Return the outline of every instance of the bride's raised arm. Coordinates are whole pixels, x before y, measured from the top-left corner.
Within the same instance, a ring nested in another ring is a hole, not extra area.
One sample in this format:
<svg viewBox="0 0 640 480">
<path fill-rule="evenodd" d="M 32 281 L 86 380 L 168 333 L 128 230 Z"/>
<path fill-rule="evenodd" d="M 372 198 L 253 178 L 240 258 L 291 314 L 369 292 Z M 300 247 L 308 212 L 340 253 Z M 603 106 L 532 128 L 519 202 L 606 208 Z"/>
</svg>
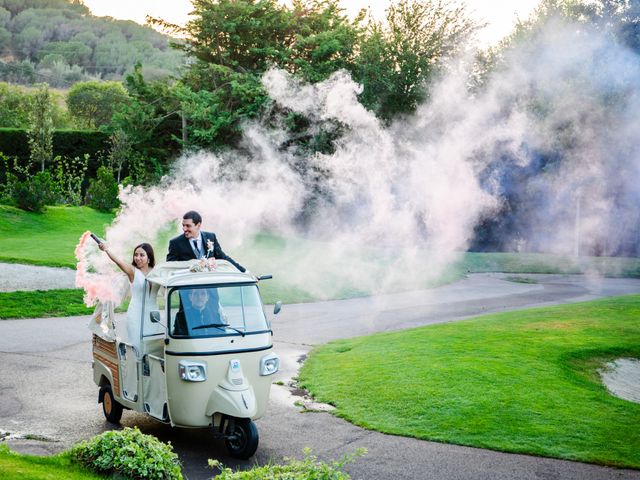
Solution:
<svg viewBox="0 0 640 480">
<path fill-rule="evenodd" d="M 106 253 L 111 260 L 126 274 L 128 278 L 131 283 L 133 282 L 135 273 L 134 268 L 131 264 L 126 263 L 109 251 L 108 246 L 104 241 L 99 244 L 99 249 Z"/>
</svg>

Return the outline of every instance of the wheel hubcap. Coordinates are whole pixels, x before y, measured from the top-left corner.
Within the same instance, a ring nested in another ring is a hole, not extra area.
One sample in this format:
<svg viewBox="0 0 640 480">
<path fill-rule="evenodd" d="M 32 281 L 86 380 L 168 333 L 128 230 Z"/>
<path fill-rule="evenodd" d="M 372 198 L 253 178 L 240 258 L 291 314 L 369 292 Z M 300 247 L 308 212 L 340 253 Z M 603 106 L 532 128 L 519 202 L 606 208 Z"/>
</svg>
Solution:
<svg viewBox="0 0 640 480">
<path fill-rule="evenodd" d="M 245 442 L 245 438 L 244 431 L 240 428 L 236 427 L 234 430 L 232 435 L 230 439 L 230 443 L 233 447 L 237 449 L 241 448 L 244 444 Z"/>
</svg>

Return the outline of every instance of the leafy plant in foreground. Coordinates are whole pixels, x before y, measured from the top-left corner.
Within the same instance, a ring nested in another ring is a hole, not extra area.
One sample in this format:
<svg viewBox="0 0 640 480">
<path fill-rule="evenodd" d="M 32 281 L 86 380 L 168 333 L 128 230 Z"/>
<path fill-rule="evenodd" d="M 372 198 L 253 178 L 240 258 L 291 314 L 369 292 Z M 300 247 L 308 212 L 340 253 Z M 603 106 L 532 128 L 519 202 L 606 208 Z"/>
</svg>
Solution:
<svg viewBox="0 0 640 480">
<path fill-rule="evenodd" d="M 318 461 L 316 456 L 311 455 L 311 450 L 305 447 L 304 451 L 305 459 L 301 460 L 286 458 L 287 464 L 269 464 L 262 466 L 257 466 L 249 470 L 233 472 L 230 468 L 223 466 L 219 461 L 209 459 L 209 467 L 221 469 L 219 474 L 213 478 L 217 480 L 260 480 L 264 479 L 277 480 L 303 479 L 310 480 L 347 480 L 351 478 L 348 474 L 342 471 L 343 467 L 357 458 L 366 454 L 366 449 L 360 448 L 351 454 L 345 455 L 339 460 L 328 463 Z"/>
<path fill-rule="evenodd" d="M 127 427 L 120 431 L 109 431 L 74 446 L 70 451 L 72 460 L 100 473 L 135 479 L 179 480 L 183 479 L 180 468 L 180 463 L 170 444 L 163 443 L 151 435 L 142 434 L 137 427 L 132 429 Z"/>
</svg>

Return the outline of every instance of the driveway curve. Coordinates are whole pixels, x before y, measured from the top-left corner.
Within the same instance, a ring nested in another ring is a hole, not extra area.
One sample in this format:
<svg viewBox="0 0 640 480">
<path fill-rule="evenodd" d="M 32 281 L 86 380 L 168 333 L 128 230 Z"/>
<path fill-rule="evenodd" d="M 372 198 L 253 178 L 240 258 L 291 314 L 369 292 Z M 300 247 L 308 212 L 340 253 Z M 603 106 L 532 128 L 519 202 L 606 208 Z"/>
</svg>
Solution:
<svg viewBox="0 0 640 480">
<path fill-rule="evenodd" d="M 303 411 L 293 404 L 297 398 L 286 384 L 296 375 L 301 360 L 314 346 L 330 340 L 462 319 L 485 313 L 588 300 L 608 296 L 640 292 L 640 279 L 592 279 L 581 276 L 525 275 L 538 283 L 517 283 L 500 274 L 475 274 L 453 284 L 430 290 L 310 304 L 287 305 L 273 323 L 275 348 L 283 360 L 278 379 L 286 385 L 274 385 L 267 415 L 257 422 L 261 437 L 258 452 L 249 462 L 239 462 L 227 457 L 223 444 L 212 440 L 208 431 L 173 429 L 133 412 L 124 412 L 122 426 L 137 425 L 142 431 L 171 442 L 185 466 L 184 470 L 190 480 L 210 478 L 216 473 L 206 468 L 208 458 L 217 458 L 230 467 L 245 468 L 256 462 L 280 461 L 284 457 L 301 457 L 303 448 L 308 446 L 320 459 L 335 459 L 360 447 L 366 447 L 369 454 L 345 468 L 355 479 L 604 479 L 640 479 L 640 471 L 610 468 L 589 464 L 492 451 L 386 435 L 357 427 L 328 413 Z M 90 334 L 86 327 L 89 317 L 13 320 L 0 321 L 0 437 L 10 434 L 5 440 L 14 450 L 40 454 L 59 452 L 74 443 L 113 428 L 103 419 L 91 373 Z"/>
</svg>

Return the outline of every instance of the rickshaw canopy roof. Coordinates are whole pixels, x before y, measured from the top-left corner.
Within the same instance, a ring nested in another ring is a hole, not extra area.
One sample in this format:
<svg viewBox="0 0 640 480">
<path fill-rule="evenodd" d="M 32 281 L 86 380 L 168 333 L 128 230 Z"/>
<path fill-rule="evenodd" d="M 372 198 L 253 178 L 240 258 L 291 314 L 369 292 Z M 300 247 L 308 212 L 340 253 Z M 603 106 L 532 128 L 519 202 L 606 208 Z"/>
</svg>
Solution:
<svg viewBox="0 0 640 480">
<path fill-rule="evenodd" d="M 191 260 L 187 261 L 176 261 L 157 264 L 147 276 L 148 281 L 159 285 L 165 287 L 192 285 L 201 285 L 256 282 L 256 278 L 252 275 L 248 273 L 242 273 L 237 268 L 227 261 L 223 260 L 216 260 L 216 268 L 212 271 L 191 271 L 192 266 L 199 264 L 197 260 Z"/>
</svg>

